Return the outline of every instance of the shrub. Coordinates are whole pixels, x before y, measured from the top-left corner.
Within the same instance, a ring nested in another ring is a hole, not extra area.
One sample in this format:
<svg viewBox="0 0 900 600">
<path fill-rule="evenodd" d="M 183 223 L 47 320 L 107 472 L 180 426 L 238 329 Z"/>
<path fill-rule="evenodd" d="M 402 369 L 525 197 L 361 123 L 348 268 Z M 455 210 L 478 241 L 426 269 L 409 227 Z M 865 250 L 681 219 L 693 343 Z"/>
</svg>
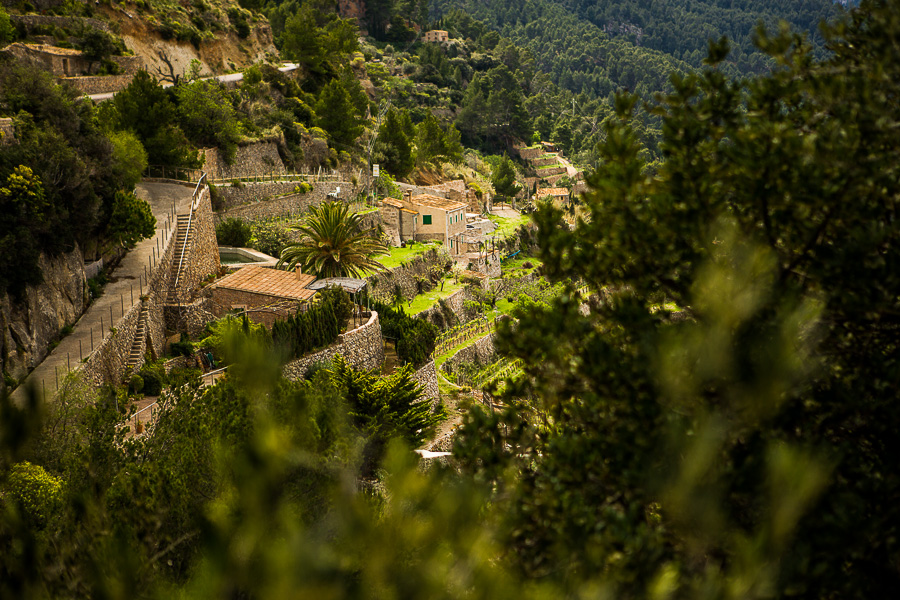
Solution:
<svg viewBox="0 0 900 600">
<path fill-rule="evenodd" d="M 215 229 L 218 244 L 223 246 L 242 247 L 246 247 L 250 242 L 252 231 L 250 225 L 237 218 L 229 218 L 218 224 Z"/>
<path fill-rule="evenodd" d="M 182 334 L 179 341 L 170 344 L 170 351 L 175 356 L 189 356 L 193 355 L 195 350 L 193 343 Z"/>
<path fill-rule="evenodd" d="M 62 499 L 62 484 L 59 479 L 47 473 L 43 467 L 25 461 L 13 465 L 9 472 L 7 489 L 9 496 L 18 506 L 26 520 L 35 528 L 43 528 L 55 512 Z"/>
<path fill-rule="evenodd" d="M 397 353 L 400 359 L 416 367 L 420 366 L 428 361 L 435 348 L 438 335 L 438 328 L 433 324 L 423 319 L 417 319 L 409 316 L 402 308 L 396 310 L 381 302 L 373 302 L 373 308 L 378 312 L 383 334 L 387 337 L 397 339 L 396 345 Z"/>
<path fill-rule="evenodd" d="M 139 394 L 143 389 L 144 385 L 144 381 L 142 377 L 137 374 L 133 374 L 129 381 L 129 392 L 133 394 Z"/>
<path fill-rule="evenodd" d="M 279 257 L 282 250 L 292 242 L 288 228 L 284 223 L 275 223 L 254 223 L 251 227 L 252 234 L 248 244 L 253 248 L 270 256 Z"/>
</svg>

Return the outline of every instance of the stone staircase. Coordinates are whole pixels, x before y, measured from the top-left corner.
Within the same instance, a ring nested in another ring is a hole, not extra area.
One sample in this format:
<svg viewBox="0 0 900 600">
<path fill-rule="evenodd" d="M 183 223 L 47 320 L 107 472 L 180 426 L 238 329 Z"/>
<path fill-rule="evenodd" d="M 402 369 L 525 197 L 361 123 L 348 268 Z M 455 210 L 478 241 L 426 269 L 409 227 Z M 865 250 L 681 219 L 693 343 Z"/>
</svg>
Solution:
<svg viewBox="0 0 900 600">
<path fill-rule="evenodd" d="M 167 303 L 172 304 L 177 304 L 179 300 L 177 290 L 177 284 L 186 267 L 186 262 L 181 265 L 182 250 L 191 233 L 190 220 L 190 215 L 178 215 L 176 223 L 175 246 L 175 250 L 170 272 L 167 299 Z M 179 265 L 181 269 L 179 273 Z"/>
<path fill-rule="evenodd" d="M 149 303 L 143 301 L 138 320 L 134 337 L 126 364 L 126 368 L 132 372 L 136 371 L 141 362 L 144 355 L 145 347 L 145 342 L 147 335 L 147 326 L 149 315 Z"/>
</svg>

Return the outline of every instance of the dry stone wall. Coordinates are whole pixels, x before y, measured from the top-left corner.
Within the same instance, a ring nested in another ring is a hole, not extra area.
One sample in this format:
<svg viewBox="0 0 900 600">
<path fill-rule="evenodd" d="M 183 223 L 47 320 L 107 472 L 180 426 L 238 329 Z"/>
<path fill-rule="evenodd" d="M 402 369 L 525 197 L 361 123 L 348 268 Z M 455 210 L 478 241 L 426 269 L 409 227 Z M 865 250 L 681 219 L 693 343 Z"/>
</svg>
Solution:
<svg viewBox="0 0 900 600">
<path fill-rule="evenodd" d="M 286 182 L 241 183 L 237 186 L 229 184 L 221 184 L 215 187 L 215 206 L 218 211 L 225 211 L 251 203 L 266 201 L 274 197 L 292 194 L 299 182 Z"/>
<path fill-rule="evenodd" d="M 284 174 L 286 171 L 275 142 L 261 142 L 238 147 L 233 164 L 227 164 L 219 148 L 211 148 L 202 150 L 205 157 L 204 168 L 211 179 L 226 179 L 250 176 L 258 176 L 274 174 Z"/>
<path fill-rule="evenodd" d="M 355 196 L 354 190 L 349 183 L 321 183 L 314 185 L 314 189 L 304 194 L 293 194 L 270 200 L 257 202 L 216 213 L 216 224 L 228 218 L 237 218 L 247 221 L 263 220 L 272 218 L 290 216 L 298 216 L 308 211 L 311 207 L 316 206 L 329 199 L 329 194 L 335 191 L 338 186 L 341 190 L 340 199 Z"/>
<path fill-rule="evenodd" d="M 543 147 L 537 147 L 535 148 L 519 148 L 518 153 L 520 157 L 525 160 L 535 159 L 541 157 L 544 153 Z"/>
<path fill-rule="evenodd" d="M 36 15 L 9 15 L 10 21 L 14 24 L 21 24 L 29 31 L 35 28 L 50 25 L 60 28 L 74 28 L 80 26 L 89 27 L 111 33 L 113 33 L 108 23 L 97 19 L 80 17 L 64 16 Z"/>
<path fill-rule="evenodd" d="M 554 156 L 549 157 L 533 159 L 530 161 L 530 165 L 535 168 L 553 166 L 557 164 L 557 158 Z"/>
<path fill-rule="evenodd" d="M 494 345 L 494 334 L 488 334 L 467 347 L 461 349 L 445 361 L 441 368 L 445 372 L 450 375 L 454 374 L 458 370 L 461 365 L 474 363 L 484 365 L 491 363 L 496 359 L 496 355 Z"/>
<path fill-rule="evenodd" d="M 98 387 L 106 383 L 117 383 L 123 381 L 126 369 L 126 362 L 134 338 L 141 309 L 141 303 L 137 302 L 132 306 L 103 339 L 82 367 L 82 375 L 85 380 Z"/>
<path fill-rule="evenodd" d="M 88 95 L 108 93 L 120 91 L 128 86 L 133 79 L 133 75 L 115 75 L 113 76 L 88 76 L 60 78 L 60 82 L 67 84 L 78 90 L 81 94 Z"/>
<path fill-rule="evenodd" d="M 379 368 L 384 361 L 384 351 L 382 334 L 377 312 L 372 311 L 368 321 L 363 325 L 347 333 L 340 335 L 336 343 L 320 351 L 299 358 L 286 364 L 282 370 L 284 377 L 293 380 L 302 379 L 309 368 L 316 363 L 329 362 L 336 356 L 340 355 L 354 368 L 360 370 L 368 370 Z"/>
<path fill-rule="evenodd" d="M 450 322 L 441 303 L 437 303 L 430 308 L 416 315 L 416 318 L 420 318 L 428 320 L 443 330 L 469 321 L 480 316 L 480 313 L 466 307 L 466 302 L 474 301 L 475 299 L 468 287 L 465 287 L 445 299 L 443 304 L 452 315 L 453 322 Z"/>
<path fill-rule="evenodd" d="M 413 373 L 413 378 L 424 390 L 424 397 L 431 401 L 432 407 L 436 406 L 440 400 L 440 392 L 438 384 L 436 369 L 434 360 L 433 359 Z"/>
</svg>

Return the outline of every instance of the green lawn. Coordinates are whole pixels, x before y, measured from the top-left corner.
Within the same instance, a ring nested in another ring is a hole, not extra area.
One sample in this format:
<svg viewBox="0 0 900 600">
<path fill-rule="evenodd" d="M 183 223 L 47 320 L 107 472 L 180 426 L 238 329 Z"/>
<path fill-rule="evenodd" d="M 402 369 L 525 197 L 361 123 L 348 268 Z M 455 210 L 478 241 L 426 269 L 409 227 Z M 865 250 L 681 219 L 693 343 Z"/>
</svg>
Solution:
<svg viewBox="0 0 900 600">
<path fill-rule="evenodd" d="M 530 220 L 530 215 L 520 215 L 515 218 L 502 217 L 494 215 L 490 215 L 488 218 L 492 221 L 497 224 L 497 229 L 492 233 L 499 238 L 504 238 L 513 234 L 518 227 L 529 222 Z"/>
<path fill-rule="evenodd" d="M 411 303 L 405 303 L 404 308 L 408 314 L 414 315 L 430 308 L 437 303 L 438 300 L 446 298 L 465 286 L 462 282 L 457 283 L 448 278 L 444 280 L 443 292 L 440 288 L 440 284 L 430 291 L 416 296 Z"/>
<path fill-rule="evenodd" d="M 524 256 L 520 254 L 513 258 L 503 261 L 502 266 L 503 277 L 516 278 L 524 276 L 532 272 L 543 263 L 534 257 Z M 524 263 L 530 263 L 531 267 L 526 268 Z"/>
<path fill-rule="evenodd" d="M 424 253 L 429 250 L 441 246 L 437 243 L 421 243 L 417 242 L 413 244 L 407 244 L 405 248 L 392 247 L 389 255 L 379 255 L 376 259 L 387 268 L 395 268 L 407 262 L 416 256 Z"/>
</svg>

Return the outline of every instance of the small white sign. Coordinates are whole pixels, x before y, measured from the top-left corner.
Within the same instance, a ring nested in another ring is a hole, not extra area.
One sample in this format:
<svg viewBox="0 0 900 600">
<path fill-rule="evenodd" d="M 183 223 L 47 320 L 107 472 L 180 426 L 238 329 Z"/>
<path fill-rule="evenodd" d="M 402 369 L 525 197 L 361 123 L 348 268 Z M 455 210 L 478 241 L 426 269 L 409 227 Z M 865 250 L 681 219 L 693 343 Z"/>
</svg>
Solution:
<svg viewBox="0 0 900 600">
<path fill-rule="evenodd" d="M 373 164 L 372 168 L 373 170 L 373 177 L 379 177 L 380 171 L 380 165 L 378 164 Z"/>
</svg>

